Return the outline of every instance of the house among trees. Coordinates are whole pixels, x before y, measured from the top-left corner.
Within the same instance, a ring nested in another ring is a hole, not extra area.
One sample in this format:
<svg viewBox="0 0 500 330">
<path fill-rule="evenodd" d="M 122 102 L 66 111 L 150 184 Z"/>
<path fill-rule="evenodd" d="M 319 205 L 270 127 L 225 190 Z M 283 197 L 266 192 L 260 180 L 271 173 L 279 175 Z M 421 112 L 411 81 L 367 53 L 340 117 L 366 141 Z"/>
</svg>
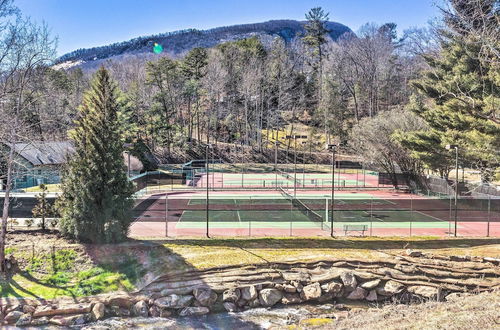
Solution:
<svg viewBox="0 0 500 330">
<path fill-rule="evenodd" d="M 15 159 L 15 170 L 13 184 L 13 189 L 22 189 L 40 185 L 41 184 L 56 184 L 61 182 L 61 173 L 62 167 L 67 161 L 67 157 L 71 155 L 74 151 L 73 144 L 69 141 L 60 141 L 57 142 L 16 143 L 14 149 L 16 154 Z M 130 166 L 130 172 L 132 176 L 139 173 L 143 170 L 143 163 L 136 157 L 132 155 L 129 156 L 125 151 L 124 156 L 124 168 Z M 10 150 L 11 144 L 0 144 L 0 152 L 6 153 Z M 0 164 L 0 179 L 3 175 L 2 164 Z M 4 190 L 5 182 L 1 183 L 0 190 Z"/>
<path fill-rule="evenodd" d="M 8 152 L 13 145 L 15 154 L 15 173 L 13 183 L 13 189 L 21 189 L 36 186 L 42 184 L 54 184 L 60 182 L 60 174 L 61 166 L 66 163 L 66 156 L 74 151 L 72 144 L 68 141 L 62 141 L 60 142 L 47 142 L 4 144 L 0 146 L 4 152 Z"/>
</svg>

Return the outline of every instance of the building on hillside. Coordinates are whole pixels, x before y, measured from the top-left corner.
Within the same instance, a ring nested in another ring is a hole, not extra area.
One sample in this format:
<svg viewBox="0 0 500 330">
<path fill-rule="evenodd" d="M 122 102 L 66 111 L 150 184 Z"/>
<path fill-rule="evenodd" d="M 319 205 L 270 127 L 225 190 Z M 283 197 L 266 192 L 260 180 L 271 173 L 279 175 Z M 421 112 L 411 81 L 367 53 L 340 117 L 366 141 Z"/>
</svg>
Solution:
<svg viewBox="0 0 500 330">
<path fill-rule="evenodd" d="M 41 184 L 56 184 L 61 182 L 61 174 L 62 166 L 67 162 L 67 158 L 74 152 L 74 147 L 70 141 L 61 141 L 59 142 L 16 143 L 14 146 L 15 154 L 16 173 L 13 184 L 13 189 L 22 189 L 37 186 Z M 131 175 L 142 172 L 143 167 L 141 161 L 136 157 L 124 153 L 124 165 L 130 168 Z M 12 143 L 0 145 L 0 150 L 7 151 L 12 147 Z M 4 189 L 5 181 L 0 186 L 0 190 Z"/>
</svg>

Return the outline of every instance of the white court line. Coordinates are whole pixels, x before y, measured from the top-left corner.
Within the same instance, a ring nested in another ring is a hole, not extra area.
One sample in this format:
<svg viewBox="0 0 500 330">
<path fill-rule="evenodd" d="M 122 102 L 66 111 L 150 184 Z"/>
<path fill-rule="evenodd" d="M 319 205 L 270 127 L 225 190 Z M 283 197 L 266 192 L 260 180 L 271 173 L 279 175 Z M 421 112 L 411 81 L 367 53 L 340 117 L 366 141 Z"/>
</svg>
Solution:
<svg viewBox="0 0 500 330">
<path fill-rule="evenodd" d="M 442 222 L 449 222 L 451 221 L 441 219 L 431 215 L 429 215 L 420 211 L 415 211 L 417 210 L 413 211 L 414 212 L 416 212 L 428 217 L 429 217 Z M 414 221 L 417 222 L 419 221 Z"/>
</svg>

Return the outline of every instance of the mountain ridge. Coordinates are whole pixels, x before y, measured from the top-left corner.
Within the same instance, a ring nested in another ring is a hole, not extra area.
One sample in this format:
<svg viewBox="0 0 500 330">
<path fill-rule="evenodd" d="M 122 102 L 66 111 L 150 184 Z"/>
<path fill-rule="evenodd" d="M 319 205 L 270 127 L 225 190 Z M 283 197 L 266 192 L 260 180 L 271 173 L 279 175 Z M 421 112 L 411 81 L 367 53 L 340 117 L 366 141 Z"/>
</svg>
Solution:
<svg viewBox="0 0 500 330">
<path fill-rule="evenodd" d="M 292 40 L 300 34 L 304 32 L 304 26 L 307 21 L 287 20 L 271 20 L 265 22 L 225 26 L 204 30 L 188 29 L 169 32 L 146 36 L 137 37 L 132 39 L 107 45 L 75 50 L 59 57 L 54 64 L 60 64 L 66 62 L 78 62 L 80 63 L 92 61 L 103 60 L 122 55 L 133 54 L 150 53 L 155 42 L 162 45 L 165 53 L 174 56 L 178 56 L 196 47 L 203 47 L 207 48 L 212 47 L 224 42 L 243 39 L 253 36 L 257 36 L 262 38 L 279 36 L 288 42 Z M 345 33 L 352 33 L 350 28 L 340 23 L 330 21 L 325 23 L 326 26 L 330 31 L 329 35 L 332 40 L 336 40 Z"/>
</svg>

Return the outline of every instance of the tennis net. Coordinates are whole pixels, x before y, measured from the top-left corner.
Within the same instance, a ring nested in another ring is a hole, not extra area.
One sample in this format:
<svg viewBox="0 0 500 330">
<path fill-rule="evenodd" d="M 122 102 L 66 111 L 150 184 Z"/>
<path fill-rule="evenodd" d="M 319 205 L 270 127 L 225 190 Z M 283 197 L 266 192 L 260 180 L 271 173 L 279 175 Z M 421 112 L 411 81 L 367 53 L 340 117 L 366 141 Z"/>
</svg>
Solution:
<svg viewBox="0 0 500 330">
<path fill-rule="evenodd" d="M 306 216 L 313 222 L 319 223 L 319 224 L 323 225 L 323 218 L 321 215 L 314 211 L 297 198 L 292 196 L 283 189 L 280 187 L 280 191 L 283 197 L 290 201 L 293 206 Z"/>
</svg>

